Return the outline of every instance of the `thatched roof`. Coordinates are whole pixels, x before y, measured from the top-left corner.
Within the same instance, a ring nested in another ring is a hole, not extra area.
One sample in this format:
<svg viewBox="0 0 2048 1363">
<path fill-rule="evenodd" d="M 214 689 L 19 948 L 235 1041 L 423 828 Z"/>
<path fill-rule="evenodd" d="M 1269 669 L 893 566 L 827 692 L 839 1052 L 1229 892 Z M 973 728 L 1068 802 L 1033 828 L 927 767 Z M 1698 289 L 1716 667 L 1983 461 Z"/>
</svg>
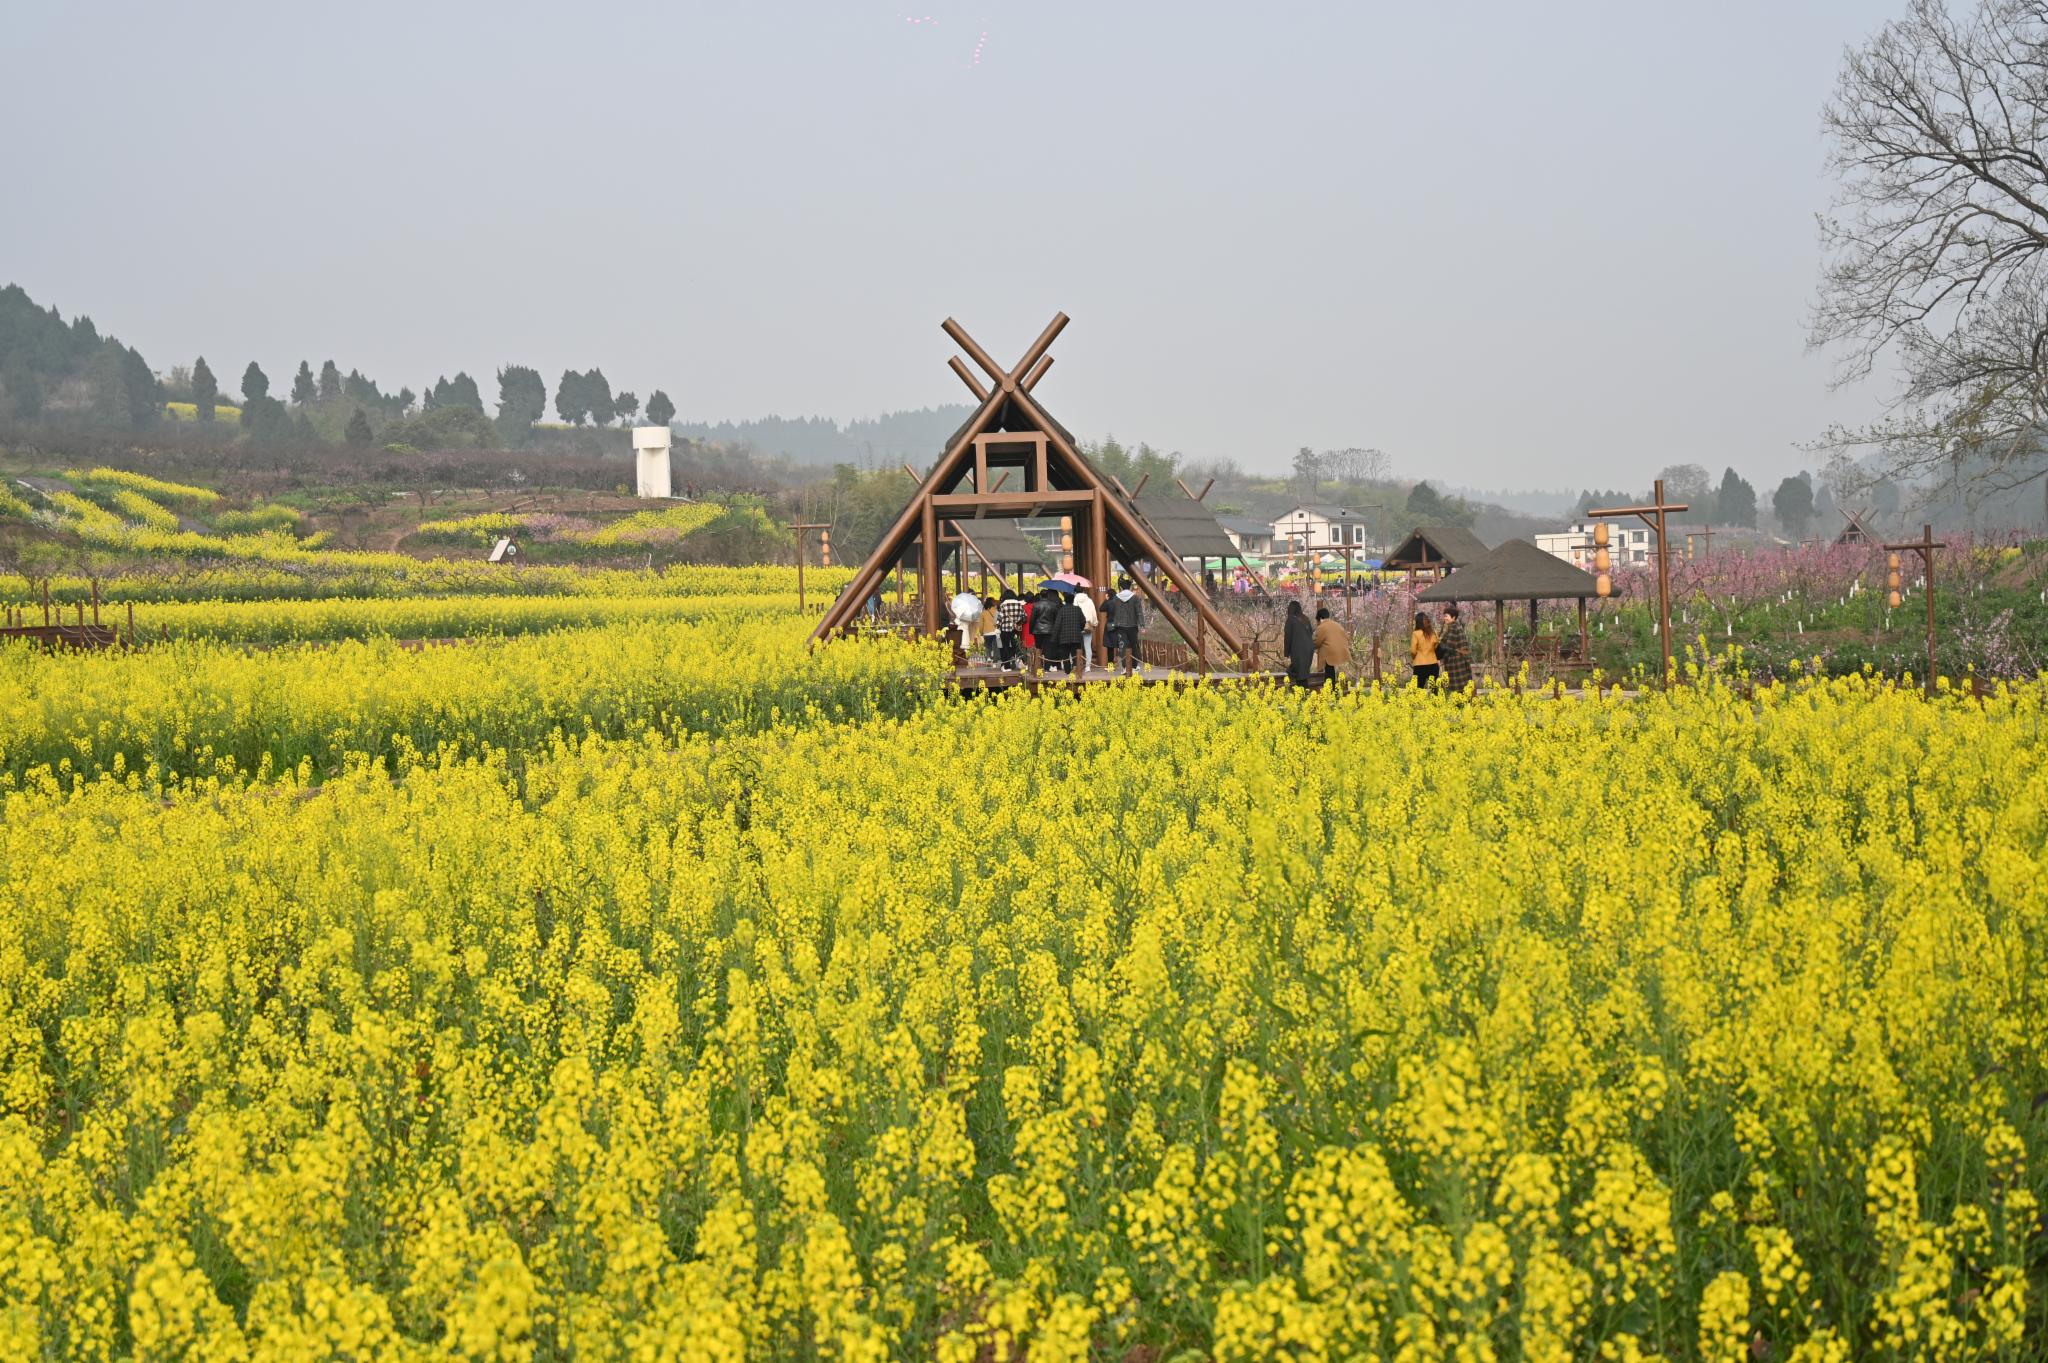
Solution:
<svg viewBox="0 0 2048 1363">
<path fill-rule="evenodd" d="M 1457 569 L 1477 562 L 1490 551 L 1472 531 L 1459 527 L 1417 527 L 1409 532 L 1402 542 L 1384 558 L 1382 566 L 1387 569 L 1404 569 L 1447 565 Z"/>
<path fill-rule="evenodd" d="M 1559 559 L 1526 540 L 1511 539 L 1416 595 L 1420 602 L 1457 602 L 1589 598 L 1597 595 L 1595 577 Z"/>
<path fill-rule="evenodd" d="M 1022 531 L 1014 519 L 998 518 L 971 519 L 963 518 L 945 523 L 966 536 L 976 556 L 1002 567 L 1021 565 L 1035 569 L 1046 566 L 1047 560 L 1040 542 Z"/>
<path fill-rule="evenodd" d="M 1185 495 L 1169 494 L 1132 499 L 1140 515 L 1176 556 L 1183 558 L 1237 557 L 1241 552 L 1204 504 Z"/>
<path fill-rule="evenodd" d="M 1024 532 L 1015 518 L 949 518 L 941 519 L 940 560 L 942 565 L 951 565 L 960 548 L 956 533 L 963 530 L 973 549 L 968 560 L 970 567 L 979 570 L 983 556 L 993 565 L 1004 569 L 1022 566 L 1035 571 L 1047 567 L 1050 561 L 1040 540 Z M 917 539 L 911 539 L 898 559 L 899 566 L 912 570 L 919 568 L 921 551 Z"/>
</svg>

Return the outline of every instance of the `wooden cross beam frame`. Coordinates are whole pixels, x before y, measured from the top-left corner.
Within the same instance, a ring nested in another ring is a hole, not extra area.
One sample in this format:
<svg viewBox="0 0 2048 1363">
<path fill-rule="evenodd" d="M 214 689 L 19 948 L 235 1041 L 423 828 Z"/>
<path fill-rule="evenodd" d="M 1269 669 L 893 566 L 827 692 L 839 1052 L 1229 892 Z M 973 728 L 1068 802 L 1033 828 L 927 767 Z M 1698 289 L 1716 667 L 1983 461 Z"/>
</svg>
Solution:
<svg viewBox="0 0 2048 1363">
<path fill-rule="evenodd" d="M 935 638 L 942 628 L 938 583 L 938 494 L 958 481 L 974 455 L 977 436 L 985 435 L 1006 406 L 1011 420 L 1026 420 L 1036 431 L 1017 434 L 1020 442 L 1042 436 L 1059 456 L 1063 469 L 1081 488 L 1058 490 L 1093 494 L 1085 562 L 1099 587 L 1109 572 L 1111 547 L 1119 548 L 1126 562 L 1149 559 L 1196 611 L 1198 628 L 1213 632 L 1220 644 L 1241 658 L 1250 656 L 1248 650 L 1167 546 L 1148 529 L 1127 498 L 1096 471 L 1033 397 L 1031 389 L 1049 368 L 1047 350 L 1070 320 L 1059 312 L 1013 367 L 1004 370 L 950 317 L 941 328 L 991 381 L 986 389 L 960 364 L 950 365 L 981 404 L 950 447 L 945 451 L 837 602 L 826 613 L 810 637 L 819 641 L 850 624 L 860 603 L 915 538 L 921 542 L 924 630 Z M 1006 499 L 1037 497 L 1040 504 L 1052 501 L 1049 487 L 1030 493 L 948 494 L 949 502 L 963 495 L 994 504 L 973 509 L 1017 516 L 1030 510 Z M 1175 613 L 1166 617 L 1193 648 L 1202 646 Z"/>
<path fill-rule="evenodd" d="M 1657 536 L 1657 556 L 1660 624 L 1659 635 L 1662 648 L 1663 678 L 1667 687 L 1673 679 L 1669 615 L 1668 557 L 1669 551 L 1668 516 L 1688 510 L 1689 504 L 1666 503 L 1663 479 L 1654 482 L 1652 503 L 1648 505 L 1587 510 L 1586 515 L 1592 518 L 1615 518 L 1635 516 L 1651 528 Z"/>
<path fill-rule="evenodd" d="M 1937 542 L 1932 539 L 1931 524 L 1923 524 L 1923 534 L 1919 541 L 1883 544 L 1883 548 L 1888 554 L 1909 551 L 1916 553 L 1923 563 L 1926 603 L 1926 637 L 1927 667 L 1924 682 L 1925 691 L 1931 698 L 1936 692 L 1935 678 L 1936 666 L 1935 658 L 1936 640 L 1934 588 L 1935 578 L 1934 550 L 1947 548 L 1945 542 Z"/>
</svg>

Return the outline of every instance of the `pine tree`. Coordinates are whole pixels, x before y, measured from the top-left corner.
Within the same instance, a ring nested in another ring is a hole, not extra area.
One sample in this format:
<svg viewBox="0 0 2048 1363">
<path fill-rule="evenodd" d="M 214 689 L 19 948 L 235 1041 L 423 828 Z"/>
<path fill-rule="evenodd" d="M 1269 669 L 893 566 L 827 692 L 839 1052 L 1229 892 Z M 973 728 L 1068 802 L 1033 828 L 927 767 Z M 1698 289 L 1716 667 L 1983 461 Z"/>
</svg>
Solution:
<svg viewBox="0 0 2048 1363">
<path fill-rule="evenodd" d="M 341 395 L 342 385 L 342 377 L 335 362 L 330 359 L 324 362 L 319 374 L 318 385 L 318 398 L 323 401 L 337 400 Z"/>
<path fill-rule="evenodd" d="M 253 359 L 248 365 L 241 380 L 241 391 L 246 402 L 252 403 L 268 396 L 270 384 L 268 378 Z"/>
<path fill-rule="evenodd" d="M 1719 522 L 1726 524 L 1754 528 L 1757 520 L 1757 499 L 1754 488 L 1730 467 L 1725 470 L 1718 493 L 1716 510 Z"/>
<path fill-rule="evenodd" d="M 192 376 L 193 397 L 198 419 L 203 422 L 212 422 L 215 418 L 215 410 L 219 389 L 215 377 L 202 356 L 194 364 Z"/>
<path fill-rule="evenodd" d="M 1814 516 L 1814 495 L 1811 481 L 1802 475 L 1796 475 L 1783 479 L 1773 496 L 1773 509 L 1780 526 L 1795 538 L 1803 538 Z"/>
<path fill-rule="evenodd" d="M 656 389 L 646 403 L 646 418 L 651 425 L 668 426 L 676 414 L 674 405 L 664 390 Z"/>
<path fill-rule="evenodd" d="M 559 419 L 570 426 L 579 426 L 590 411 L 585 391 L 584 376 L 572 369 L 564 369 L 558 384 L 554 405 Z"/>
<path fill-rule="evenodd" d="M 372 443 L 373 433 L 364 410 L 358 406 L 345 427 L 344 440 L 349 446 L 359 448 L 366 447 Z"/>
<path fill-rule="evenodd" d="M 594 368 L 584 375 L 584 395 L 591 420 L 598 426 L 608 426 L 616 417 L 615 404 L 609 382 L 600 369 Z"/>
<path fill-rule="evenodd" d="M 637 396 L 629 391 L 620 391 L 614 399 L 614 408 L 623 424 L 631 425 L 640 405 Z"/>
<path fill-rule="evenodd" d="M 465 372 L 460 371 L 448 382 L 446 391 L 440 395 L 443 402 L 449 405 L 465 407 L 481 414 L 485 409 L 476 381 Z"/>
<path fill-rule="evenodd" d="M 296 406 L 303 407 L 314 401 L 316 397 L 315 381 L 309 363 L 303 359 L 294 378 L 290 401 Z"/>
</svg>

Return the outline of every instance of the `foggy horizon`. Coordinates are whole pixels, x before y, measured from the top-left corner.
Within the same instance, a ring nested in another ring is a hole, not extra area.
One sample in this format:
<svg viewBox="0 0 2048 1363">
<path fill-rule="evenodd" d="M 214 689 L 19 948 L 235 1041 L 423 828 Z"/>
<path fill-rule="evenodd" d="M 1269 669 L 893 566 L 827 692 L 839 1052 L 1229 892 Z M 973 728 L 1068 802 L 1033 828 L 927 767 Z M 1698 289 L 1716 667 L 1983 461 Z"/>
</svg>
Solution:
<svg viewBox="0 0 2048 1363">
<path fill-rule="evenodd" d="M 1227 6 L 877 4 L 604 6 L 564 19 L 531 7 L 361 5 L 341 18 L 234 4 L 104 15 L 43 4 L 0 20 L 16 71 L 0 107 L 38 132 L 14 173 L 16 212 L 0 223 L 0 279 L 135 346 L 163 373 L 203 353 L 229 390 L 250 358 L 283 384 L 301 359 L 359 369 L 391 391 L 466 369 L 493 403 L 497 367 L 602 368 L 617 388 L 668 391 L 683 423 L 871 415 L 965 401 L 938 324 L 950 315 L 1007 365 L 1058 310 L 1072 315 L 1040 394 L 1071 430 L 1276 472 L 1300 446 L 1384 448 L 1401 476 L 1496 490 L 1636 486 L 1672 462 L 1734 467 L 1761 488 L 1812 462 L 1796 444 L 1875 414 L 1882 386 L 1831 395 L 1829 359 L 1804 347 L 1820 261 L 1813 218 L 1830 200 L 1818 120 L 1843 52 L 1903 9 L 1902 0 L 1831 0 L 1790 13 L 1748 0 L 1708 15 L 1585 2 L 1542 12 L 1497 4 L 1444 13 L 1318 3 L 1261 13 Z M 89 98 L 74 88 L 84 52 L 96 63 Z"/>
</svg>

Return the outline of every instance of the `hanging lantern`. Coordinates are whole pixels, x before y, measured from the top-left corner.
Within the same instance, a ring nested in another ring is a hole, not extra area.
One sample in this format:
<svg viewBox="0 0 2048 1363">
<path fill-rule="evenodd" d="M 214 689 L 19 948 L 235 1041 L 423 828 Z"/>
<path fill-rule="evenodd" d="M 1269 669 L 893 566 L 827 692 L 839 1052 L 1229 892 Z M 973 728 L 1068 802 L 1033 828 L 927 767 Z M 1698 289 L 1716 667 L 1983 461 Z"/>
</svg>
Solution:
<svg viewBox="0 0 2048 1363">
<path fill-rule="evenodd" d="M 1596 576 L 1596 595 L 1603 599 L 1612 596 L 1612 579 L 1608 573 L 1602 572 Z"/>
<path fill-rule="evenodd" d="M 1594 565 L 1596 572 L 1604 574 L 1609 572 L 1611 567 L 1611 560 L 1610 551 L 1605 547 L 1597 547 L 1594 554 Z"/>
<path fill-rule="evenodd" d="M 821 560 L 822 566 L 831 567 L 831 551 L 830 530 L 828 528 L 821 531 Z"/>
<path fill-rule="evenodd" d="M 1888 599 L 1888 606 L 1892 609 L 1897 609 L 1901 605 L 1902 597 L 1900 591 L 1894 589 L 1889 592 Z"/>
<path fill-rule="evenodd" d="M 1594 526 L 1593 539 L 1596 548 L 1605 548 L 1610 542 L 1610 527 L 1607 522 L 1601 521 Z"/>
</svg>

